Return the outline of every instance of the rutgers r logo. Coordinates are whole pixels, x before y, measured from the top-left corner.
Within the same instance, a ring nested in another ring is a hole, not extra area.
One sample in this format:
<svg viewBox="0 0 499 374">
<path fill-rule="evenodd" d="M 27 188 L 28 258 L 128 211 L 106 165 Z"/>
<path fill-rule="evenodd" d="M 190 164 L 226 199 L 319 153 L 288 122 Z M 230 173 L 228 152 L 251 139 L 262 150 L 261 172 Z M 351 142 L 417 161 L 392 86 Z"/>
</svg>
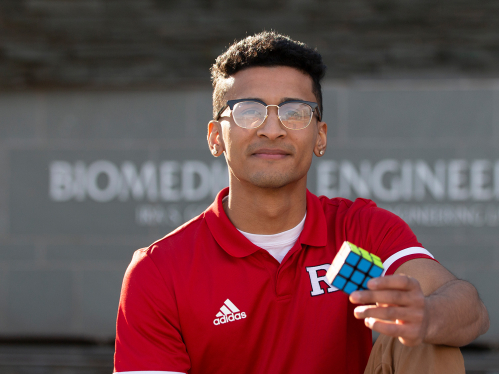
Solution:
<svg viewBox="0 0 499 374">
<path fill-rule="evenodd" d="M 306 271 L 308 272 L 310 278 L 311 288 L 312 288 L 311 292 L 311 296 L 316 296 L 321 295 L 325 293 L 324 288 L 321 287 L 321 282 L 323 282 L 323 285 L 327 286 L 327 292 L 331 293 L 339 290 L 335 287 L 329 285 L 327 281 L 326 274 L 331 264 L 324 264 L 316 266 L 306 267 Z"/>
</svg>

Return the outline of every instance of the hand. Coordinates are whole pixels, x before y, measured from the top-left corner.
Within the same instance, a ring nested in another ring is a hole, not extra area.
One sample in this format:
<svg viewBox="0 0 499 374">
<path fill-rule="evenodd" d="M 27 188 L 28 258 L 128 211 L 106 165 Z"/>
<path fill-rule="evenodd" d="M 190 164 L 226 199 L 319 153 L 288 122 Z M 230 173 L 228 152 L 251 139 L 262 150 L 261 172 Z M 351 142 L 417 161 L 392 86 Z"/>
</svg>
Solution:
<svg viewBox="0 0 499 374">
<path fill-rule="evenodd" d="M 411 277 L 400 274 L 372 279 L 367 283 L 369 290 L 353 292 L 350 296 L 350 302 L 357 304 L 376 304 L 374 305 L 363 305 L 355 308 L 354 313 L 355 317 L 359 319 L 364 318 L 366 326 L 385 335 L 396 337 L 405 345 L 410 346 L 418 345 L 424 341 L 428 327 L 428 315 L 426 299 L 417 280 Z"/>
</svg>

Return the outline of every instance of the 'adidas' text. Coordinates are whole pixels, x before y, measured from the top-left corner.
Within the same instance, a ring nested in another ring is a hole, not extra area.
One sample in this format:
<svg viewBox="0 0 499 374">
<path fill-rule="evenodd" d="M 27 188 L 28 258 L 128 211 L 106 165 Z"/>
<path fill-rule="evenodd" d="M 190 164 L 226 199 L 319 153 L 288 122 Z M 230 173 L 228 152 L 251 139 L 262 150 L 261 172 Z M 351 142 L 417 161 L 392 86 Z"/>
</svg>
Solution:
<svg viewBox="0 0 499 374">
<path fill-rule="evenodd" d="M 228 298 L 224 303 L 220 310 L 217 314 L 215 319 L 213 320 L 214 325 L 218 325 L 223 324 L 237 320 L 240 320 L 246 318 L 246 312 L 241 312 Z"/>
</svg>

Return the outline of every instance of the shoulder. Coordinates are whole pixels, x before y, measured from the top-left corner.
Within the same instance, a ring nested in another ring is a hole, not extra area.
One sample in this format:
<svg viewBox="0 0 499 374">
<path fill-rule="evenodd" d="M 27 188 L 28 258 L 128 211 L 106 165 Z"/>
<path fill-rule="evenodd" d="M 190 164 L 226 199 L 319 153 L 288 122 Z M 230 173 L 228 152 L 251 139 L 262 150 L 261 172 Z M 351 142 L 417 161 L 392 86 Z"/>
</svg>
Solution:
<svg viewBox="0 0 499 374">
<path fill-rule="evenodd" d="M 208 241 L 206 237 L 211 234 L 205 222 L 203 213 L 182 225 L 147 247 L 139 249 L 134 253 L 130 267 L 139 269 L 155 267 L 160 268 L 162 273 L 166 268 L 175 267 L 193 256 L 199 242 Z"/>
<path fill-rule="evenodd" d="M 338 241 L 339 246 L 343 240 L 348 240 L 361 247 L 379 255 L 384 259 L 391 254 L 397 251 L 412 247 L 420 247 L 421 245 L 412 231 L 405 221 L 395 214 L 377 206 L 375 202 L 369 199 L 358 198 L 354 201 L 338 197 L 330 199 L 324 196 L 319 196 L 327 220 L 328 230 Z"/>
<path fill-rule="evenodd" d="M 209 230 L 206 224 L 205 213 L 203 213 L 198 216 L 185 223 L 169 233 L 162 238 L 156 241 L 149 246 L 149 253 L 151 254 L 156 251 L 177 251 L 181 248 L 188 248 L 194 244 L 197 240 L 204 239 L 209 235 Z"/>
<path fill-rule="evenodd" d="M 334 215 L 337 219 L 354 220 L 352 219 L 371 220 L 374 215 L 378 218 L 383 218 L 389 220 L 398 216 L 384 209 L 378 207 L 375 202 L 369 199 L 362 198 L 358 198 L 353 201 L 348 199 L 339 197 L 331 198 L 324 196 L 318 196 L 319 199 L 326 215 Z"/>
<path fill-rule="evenodd" d="M 184 241 L 200 230 L 205 223 L 205 213 L 203 213 L 194 218 L 180 226 L 175 229 L 162 238 L 153 243 L 152 246 L 157 245 L 165 245 L 172 242 Z"/>
<path fill-rule="evenodd" d="M 326 196 L 322 195 L 317 197 L 321 202 L 324 207 L 336 207 L 344 209 L 349 209 L 351 208 L 355 210 L 357 209 L 377 207 L 376 203 L 370 199 L 362 198 L 357 198 L 353 201 L 345 198 L 339 197 L 330 198 Z"/>
</svg>

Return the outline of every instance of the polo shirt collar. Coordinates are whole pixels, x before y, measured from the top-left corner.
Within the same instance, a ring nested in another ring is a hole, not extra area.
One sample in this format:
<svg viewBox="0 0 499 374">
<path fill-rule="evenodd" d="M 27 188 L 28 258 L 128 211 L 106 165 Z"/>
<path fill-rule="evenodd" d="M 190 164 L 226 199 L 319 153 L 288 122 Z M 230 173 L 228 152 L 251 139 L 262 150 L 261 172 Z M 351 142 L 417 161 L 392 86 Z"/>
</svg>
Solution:
<svg viewBox="0 0 499 374">
<path fill-rule="evenodd" d="M 222 201 L 224 197 L 228 196 L 229 189 L 228 187 L 220 191 L 212 205 L 205 211 L 205 215 L 206 221 L 211 232 L 218 244 L 230 255 L 240 258 L 248 256 L 261 249 L 252 243 L 240 232 L 235 227 L 230 221 L 224 210 Z M 326 246 L 327 242 L 327 227 L 325 217 L 320 200 L 313 194 L 307 190 L 306 194 L 307 204 L 307 215 L 303 230 L 298 240 L 302 243 L 310 246 L 321 247 Z"/>
</svg>

